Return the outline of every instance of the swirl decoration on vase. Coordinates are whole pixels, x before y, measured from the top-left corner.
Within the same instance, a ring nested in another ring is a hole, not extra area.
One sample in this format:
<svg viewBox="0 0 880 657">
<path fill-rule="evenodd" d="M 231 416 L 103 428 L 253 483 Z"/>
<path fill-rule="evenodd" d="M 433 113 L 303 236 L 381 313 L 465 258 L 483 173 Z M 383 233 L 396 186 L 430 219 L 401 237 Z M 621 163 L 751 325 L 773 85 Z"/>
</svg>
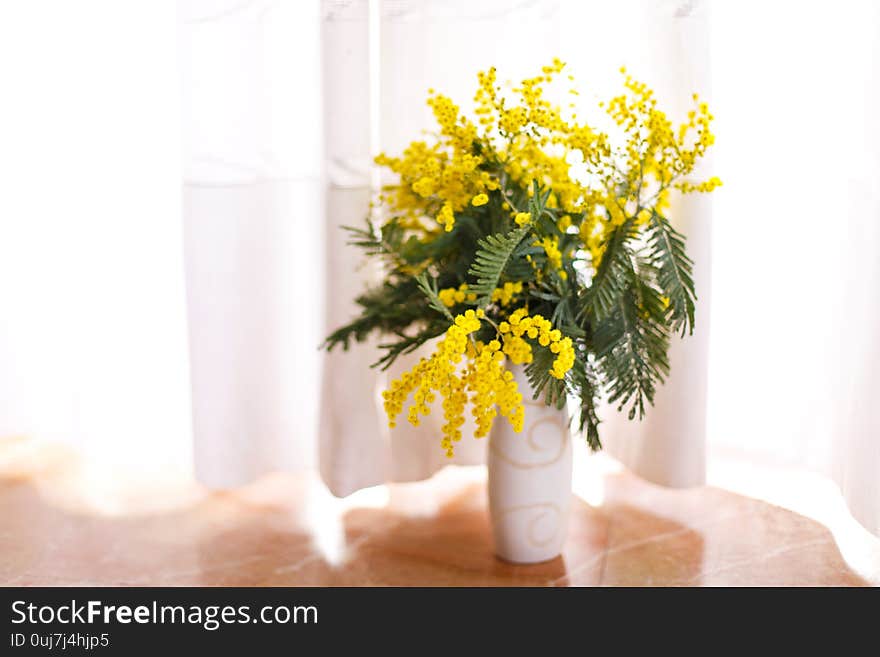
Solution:
<svg viewBox="0 0 880 657">
<path fill-rule="evenodd" d="M 530 545 L 537 548 L 542 548 L 551 544 L 557 539 L 562 529 L 562 522 L 563 512 L 559 505 L 547 502 L 516 506 L 500 511 L 505 516 L 516 514 L 521 517 L 512 519 L 513 523 L 526 522 L 523 534 Z"/>
<path fill-rule="evenodd" d="M 516 447 L 515 443 L 498 441 L 490 442 L 490 448 L 496 456 L 514 467 L 525 469 L 531 469 L 549 466 L 557 462 L 564 454 L 569 438 L 568 428 L 563 421 L 561 414 L 555 413 L 537 420 L 528 427 L 525 440 L 523 444 L 531 450 L 532 454 L 526 453 L 525 457 L 537 455 L 537 460 L 529 460 L 510 453 L 512 451 L 524 451 L 508 449 Z"/>
</svg>

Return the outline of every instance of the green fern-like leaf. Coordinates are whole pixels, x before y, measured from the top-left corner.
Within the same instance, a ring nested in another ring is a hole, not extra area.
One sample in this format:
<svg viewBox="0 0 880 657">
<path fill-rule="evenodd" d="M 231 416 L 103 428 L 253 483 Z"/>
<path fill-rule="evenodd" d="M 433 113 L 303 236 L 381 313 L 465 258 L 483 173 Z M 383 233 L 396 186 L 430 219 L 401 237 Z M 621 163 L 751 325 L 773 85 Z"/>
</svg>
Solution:
<svg viewBox="0 0 880 657">
<path fill-rule="evenodd" d="M 647 404 L 652 404 L 657 387 L 669 372 L 668 351 L 669 337 L 664 324 L 656 322 L 639 303 L 639 296 L 646 291 L 638 289 L 637 282 L 621 296 L 614 311 L 597 325 L 593 336 L 599 363 L 606 381 L 609 401 L 618 403 L 619 411 L 631 403 L 628 415 L 629 419 L 645 417 Z"/>
<path fill-rule="evenodd" d="M 665 295 L 669 300 L 669 314 L 672 331 L 681 331 L 682 336 L 686 333 L 693 334 L 696 297 L 693 276 L 693 261 L 687 256 L 685 248 L 685 237 L 674 229 L 666 219 L 655 212 L 650 219 L 648 231 L 648 245 L 650 258 L 657 269 L 657 281 Z"/>
<path fill-rule="evenodd" d="M 599 433 L 600 420 L 597 414 L 596 406 L 599 395 L 599 385 L 596 374 L 585 360 L 582 353 L 575 361 L 571 372 L 572 384 L 572 393 L 577 396 L 579 403 L 578 431 L 583 434 L 590 448 L 595 451 L 602 448 Z"/>
<path fill-rule="evenodd" d="M 419 331 L 414 335 L 411 336 L 400 333 L 396 334 L 398 339 L 396 341 L 383 343 L 377 346 L 385 352 L 382 357 L 375 362 L 371 364 L 371 367 L 378 367 L 383 370 L 387 370 L 399 356 L 410 353 L 418 348 L 430 339 L 437 337 L 443 333 L 446 328 L 443 324 L 432 323 Z"/>
<path fill-rule="evenodd" d="M 617 307 L 620 298 L 626 289 L 630 278 L 632 253 L 627 243 L 635 236 L 632 221 L 628 221 L 616 229 L 608 239 L 603 258 L 590 287 L 583 296 L 578 318 L 582 319 L 588 317 L 595 322 L 600 322 L 610 315 Z"/>
<path fill-rule="evenodd" d="M 484 308 L 490 303 L 492 293 L 496 288 L 503 273 L 509 261 L 525 235 L 530 231 L 527 225 L 513 230 L 506 235 L 500 234 L 490 235 L 479 241 L 479 248 L 476 253 L 474 261 L 468 273 L 476 278 L 476 283 L 470 285 L 470 291 L 478 296 L 477 306 Z"/>
<path fill-rule="evenodd" d="M 565 381 L 554 377 L 549 373 L 556 355 L 547 348 L 536 345 L 532 345 L 533 361 L 525 366 L 524 371 L 533 392 L 533 399 L 538 400 L 543 396 L 544 402 L 548 405 L 553 405 L 560 409 L 566 404 L 566 392 Z"/>
<path fill-rule="evenodd" d="M 447 307 L 442 302 L 439 297 L 436 279 L 429 279 L 426 273 L 424 272 L 415 277 L 419 288 L 425 295 L 428 301 L 429 305 L 442 315 L 446 317 L 450 322 L 454 322 L 454 318 Z"/>
</svg>

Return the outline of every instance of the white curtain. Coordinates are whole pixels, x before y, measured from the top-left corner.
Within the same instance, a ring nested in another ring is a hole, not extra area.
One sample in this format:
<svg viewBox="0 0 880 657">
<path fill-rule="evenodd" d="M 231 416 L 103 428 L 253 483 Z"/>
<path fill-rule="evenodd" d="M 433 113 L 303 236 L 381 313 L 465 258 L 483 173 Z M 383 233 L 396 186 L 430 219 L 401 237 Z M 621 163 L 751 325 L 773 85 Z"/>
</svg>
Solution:
<svg viewBox="0 0 880 657">
<path fill-rule="evenodd" d="M 0 177 L 4 181 L 0 193 L 0 437 L 33 437 L 75 445 L 96 459 L 160 468 L 189 468 L 190 413 L 183 262 L 180 221 L 180 124 L 176 13 L 174 3 L 122 3 L 115 0 L 96 0 L 78 3 L 38 0 L 0 5 Z"/>
<path fill-rule="evenodd" d="M 496 64 L 502 76 L 516 79 L 557 54 L 568 61 L 588 103 L 615 92 L 621 64 L 653 86 L 674 115 L 695 90 L 708 99 L 718 120 L 716 154 L 705 166 L 726 183 L 710 197 L 689 199 L 675 209 L 696 263 L 700 301 L 696 335 L 673 346 L 673 372 L 645 423 L 623 423 L 607 408 L 603 436 L 609 451 L 637 473 L 660 484 L 683 486 L 704 482 L 707 457 L 736 453 L 761 462 L 802 466 L 834 477 L 857 520 L 880 534 L 880 421 L 871 404 L 880 387 L 880 202 L 879 10 L 877 3 L 601 1 L 186 0 L 151 3 L 37 1 L 5 4 L 0 13 L 0 58 L 5 111 L 0 127 L 4 191 L 0 198 L 0 435 L 71 441 L 98 457 L 150 467 L 194 468 L 199 480 L 218 487 L 243 483 L 271 470 L 318 467 L 331 490 L 340 496 L 381 481 L 423 479 L 443 465 L 431 426 L 388 433 L 375 398 L 385 378 L 366 366 L 376 357 L 375 343 L 327 357 L 316 349 L 326 331 L 351 316 L 353 294 L 382 273 L 362 266 L 338 226 L 362 221 L 376 178 L 369 160 L 379 150 L 398 151 L 430 123 L 423 96 L 431 85 L 469 104 L 475 71 Z M 480 462 L 483 445 L 476 443 L 460 462 Z"/>
<path fill-rule="evenodd" d="M 198 480 L 212 486 L 237 486 L 272 470 L 296 470 L 315 465 L 320 360 L 317 350 L 323 328 L 324 276 L 321 245 L 323 240 L 322 130 L 319 13 L 317 3 L 250 1 L 185 0 L 179 3 L 183 144 L 183 200 L 195 467 Z"/>
<path fill-rule="evenodd" d="M 712 329 L 710 358 L 708 435 L 716 449 L 750 454 L 756 459 L 807 467 L 835 477 L 854 515 L 867 529 L 880 534 L 880 420 L 872 406 L 880 390 L 878 342 L 880 319 L 880 142 L 876 117 L 880 114 L 880 5 L 874 1 L 850 1 L 833 3 L 713 3 L 711 42 L 713 89 L 719 132 L 715 171 L 727 182 L 715 196 Z"/>
</svg>

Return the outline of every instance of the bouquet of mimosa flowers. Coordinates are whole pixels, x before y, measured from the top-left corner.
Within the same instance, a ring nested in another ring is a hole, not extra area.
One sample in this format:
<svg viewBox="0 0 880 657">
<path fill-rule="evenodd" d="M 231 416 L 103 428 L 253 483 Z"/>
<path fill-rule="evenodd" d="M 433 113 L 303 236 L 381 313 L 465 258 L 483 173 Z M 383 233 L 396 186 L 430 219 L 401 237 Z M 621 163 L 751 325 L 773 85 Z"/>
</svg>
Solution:
<svg viewBox="0 0 880 657">
<path fill-rule="evenodd" d="M 386 265 L 385 279 L 356 298 L 361 314 L 326 338 L 327 349 L 383 334 L 378 367 L 386 368 L 397 358 L 436 338 L 433 354 L 418 361 L 382 394 L 391 427 L 402 412 L 414 426 L 441 399 L 444 418 L 440 445 L 451 457 L 468 413 L 473 414 L 476 439 L 486 435 L 499 414 L 518 431 L 525 418 L 524 394 L 562 408 L 568 399 L 576 400 L 579 430 L 593 450 L 601 447 L 596 405 L 605 397 L 631 418 L 642 418 L 669 370 L 668 350 L 671 336 L 694 331 L 695 287 L 684 235 L 674 229 L 669 218 L 670 195 L 713 191 L 719 179 L 693 180 L 694 168 L 713 142 L 710 111 L 695 93 L 691 111 L 675 126 L 660 108 L 651 90 L 624 72 L 622 94 L 598 105 L 607 127 L 602 130 L 578 119 L 570 105 L 564 110 L 548 98 L 562 83 L 563 62 L 555 60 L 538 75 L 513 86 L 499 85 L 494 67 L 478 74 L 474 117 L 466 117 L 449 97 L 429 90 L 428 101 L 439 127 L 429 139 L 414 141 L 398 156 L 381 154 L 375 161 L 395 174 L 395 183 L 382 189 L 365 227 L 350 229 L 353 243 Z M 512 369 L 523 366 L 530 390 L 520 390 Z"/>
</svg>

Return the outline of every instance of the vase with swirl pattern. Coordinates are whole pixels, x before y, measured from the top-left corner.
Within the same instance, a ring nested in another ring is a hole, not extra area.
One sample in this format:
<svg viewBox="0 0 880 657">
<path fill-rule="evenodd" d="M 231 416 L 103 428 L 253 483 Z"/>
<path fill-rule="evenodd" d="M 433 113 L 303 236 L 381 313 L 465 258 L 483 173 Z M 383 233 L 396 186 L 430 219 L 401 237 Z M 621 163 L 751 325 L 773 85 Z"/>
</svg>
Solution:
<svg viewBox="0 0 880 657">
<path fill-rule="evenodd" d="M 545 405 L 544 400 L 533 400 L 530 385 L 521 366 L 513 366 L 513 371 L 525 404 L 525 422 L 522 432 L 516 434 L 507 421 L 495 421 L 489 437 L 488 470 L 489 504 L 495 553 L 503 560 L 514 563 L 537 563 L 552 559 L 560 554 L 566 537 L 572 492 L 572 447 L 567 410 Z"/>
</svg>

